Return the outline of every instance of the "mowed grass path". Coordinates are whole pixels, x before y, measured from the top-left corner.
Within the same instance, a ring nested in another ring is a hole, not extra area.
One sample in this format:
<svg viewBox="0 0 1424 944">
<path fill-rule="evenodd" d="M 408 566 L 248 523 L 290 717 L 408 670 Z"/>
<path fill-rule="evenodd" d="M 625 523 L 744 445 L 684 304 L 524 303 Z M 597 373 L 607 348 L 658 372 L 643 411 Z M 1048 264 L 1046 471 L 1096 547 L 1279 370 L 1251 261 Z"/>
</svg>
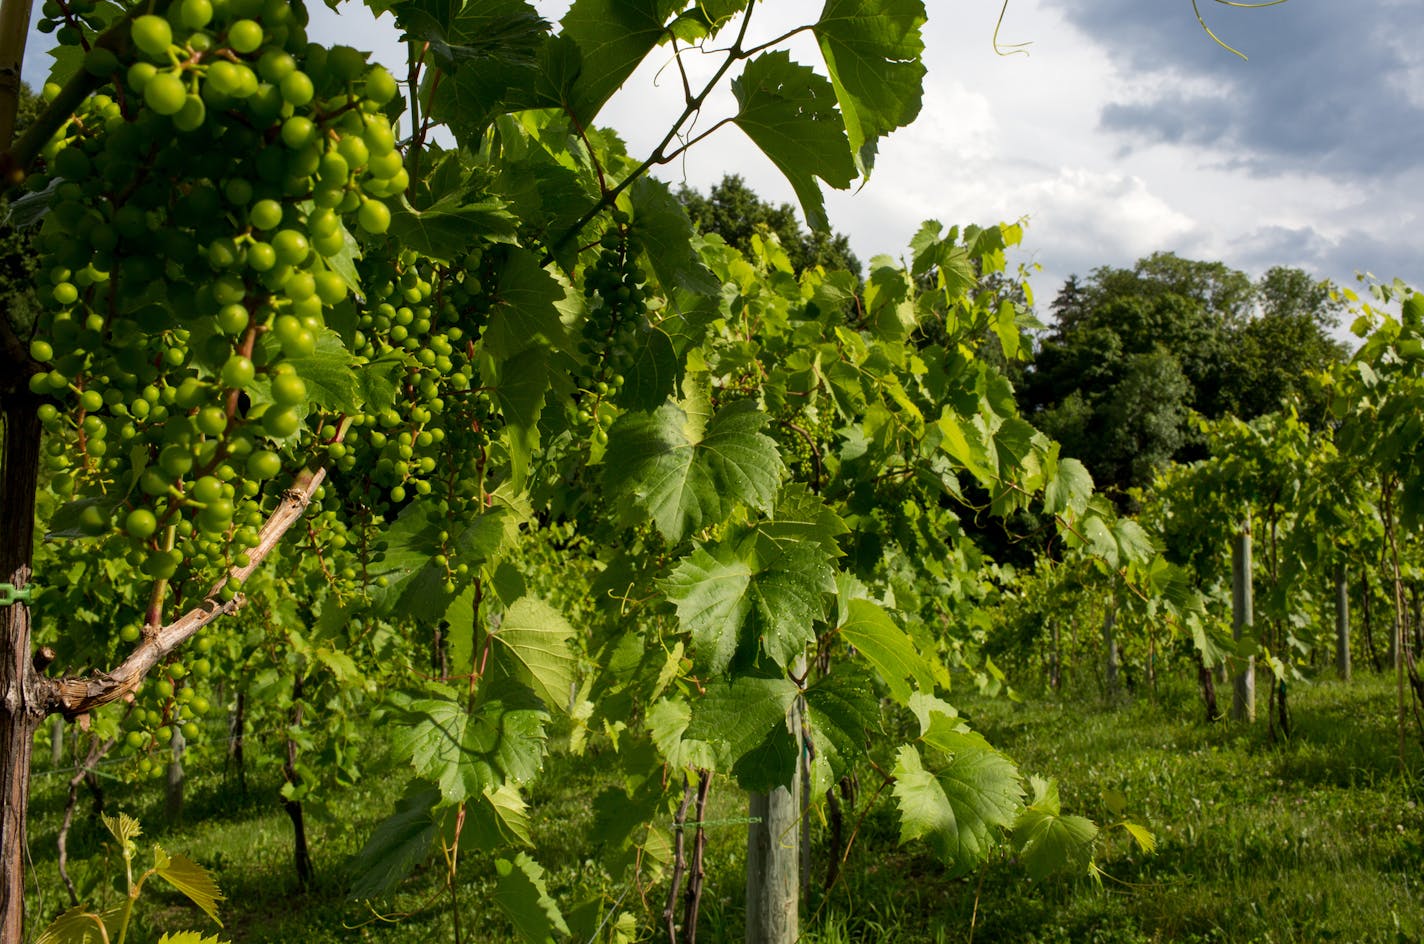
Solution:
<svg viewBox="0 0 1424 944">
<path fill-rule="evenodd" d="M 1111 706 L 1095 695 L 1065 698 L 973 699 L 960 705 L 973 724 L 1030 773 L 1058 779 L 1065 809 L 1107 825 L 1122 817 L 1151 828 L 1160 843 L 1152 856 L 1139 853 L 1122 829 L 1109 829 L 1100 881 L 1070 875 L 1032 883 L 1012 860 L 1002 857 L 969 876 L 953 878 L 918 845 L 899 847 L 889 790 L 862 820 L 842 880 L 828 893 L 823 890 L 825 828 L 814 819 L 815 859 L 802 939 L 810 944 L 864 942 L 1355 942 L 1424 940 L 1424 816 L 1419 733 L 1411 717 L 1407 732 L 1410 775 L 1399 774 L 1392 683 L 1363 676 L 1349 685 L 1325 682 L 1292 690 L 1294 735 L 1286 744 L 1268 744 L 1263 717 L 1252 729 L 1226 722 L 1204 724 L 1194 689 L 1166 685 L 1156 696 L 1143 690 Z M 405 775 L 398 766 L 375 772 L 355 788 L 328 792 L 327 810 L 312 809 L 309 830 L 320 880 L 307 892 L 294 888 L 289 821 L 276 803 L 275 745 L 267 765 L 257 765 L 247 799 L 238 798 L 218 773 L 192 775 L 183 826 L 165 825 L 160 790 L 108 784 L 108 804 L 141 817 L 149 836 L 214 868 L 225 893 L 223 937 L 236 942 L 454 941 L 449 903 L 434 867 L 422 869 L 377 913 L 345 897 L 349 861 L 397 796 Z M 608 881 L 587 838 L 596 795 L 606 784 L 595 761 L 565 758 L 552 761 L 544 779 L 529 790 L 538 859 L 549 871 L 549 889 L 575 924 L 595 928 L 602 913 L 660 911 L 667 887 L 635 888 Z M 710 829 L 701 941 L 741 941 L 743 825 L 730 824 Z M 511 928 L 492 902 L 494 865 L 488 856 L 461 857 L 460 922 L 465 942 L 513 941 Z M 63 902 L 53 851 L 64 783 L 55 776 L 38 778 L 32 850 L 38 886 L 30 908 L 52 914 Z M 69 847 L 76 878 L 97 897 L 116 870 L 83 800 Z M 216 930 L 158 882 L 142 909 L 153 927 Z M 744 813 L 744 799 L 718 780 L 708 819 L 735 819 Z"/>
</svg>

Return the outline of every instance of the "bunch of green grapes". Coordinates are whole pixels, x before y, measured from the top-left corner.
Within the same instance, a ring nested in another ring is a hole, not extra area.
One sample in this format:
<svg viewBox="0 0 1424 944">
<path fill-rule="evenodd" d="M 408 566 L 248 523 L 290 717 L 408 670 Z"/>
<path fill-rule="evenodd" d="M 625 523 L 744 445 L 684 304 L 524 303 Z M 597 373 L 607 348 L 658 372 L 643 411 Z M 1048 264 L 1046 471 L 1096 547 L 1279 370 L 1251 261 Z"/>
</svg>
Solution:
<svg viewBox="0 0 1424 944">
<path fill-rule="evenodd" d="M 641 242 L 628 224 L 628 216 L 621 211 L 614 211 L 612 226 L 602 235 L 599 254 L 583 274 L 583 286 L 587 302 L 587 315 L 578 349 L 587 362 L 587 373 L 578 379 L 579 388 L 576 400 L 576 419 L 583 424 L 594 423 L 593 439 L 599 445 L 607 443 L 607 431 L 616 417 L 612 401 L 622 388 L 640 344 L 639 333 L 645 329 L 648 307 L 646 273 L 635 264 Z"/>
<path fill-rule="evenodd" d="M 322 345 L 341 343 L 325 325 L 336 306 L 350 304 L 342 265 L 351 258 L 352 230 L 379 235 L 391 224 L 384 198 L 405 190 L 408 180 L 385 109 L 398 92 L 392 76 L 353 48 L 307 45 L 302 7 L 279 0 L 180 0 L 166 14 L 137 16 L 125 58 L 97 45 L 86 56 L 85 69 L 109 81 L 53 136 L 32 186 L 51 189 L 54 199 L 39 236 L 41 293 L 48 305 L 30 354 L 50 369 L 33 377 L 32 390 L 49 398 L 41 417 L 51 435 L 47 460 L 59 487 L 79 497 L 78 529 L 130 542 L 130 561 L 158 580 L 242 561 L 256 542 L 266 484 L 306 462 L 315 449 L 337 450 L 338 427 L 306 380 Z"/>
</svg>

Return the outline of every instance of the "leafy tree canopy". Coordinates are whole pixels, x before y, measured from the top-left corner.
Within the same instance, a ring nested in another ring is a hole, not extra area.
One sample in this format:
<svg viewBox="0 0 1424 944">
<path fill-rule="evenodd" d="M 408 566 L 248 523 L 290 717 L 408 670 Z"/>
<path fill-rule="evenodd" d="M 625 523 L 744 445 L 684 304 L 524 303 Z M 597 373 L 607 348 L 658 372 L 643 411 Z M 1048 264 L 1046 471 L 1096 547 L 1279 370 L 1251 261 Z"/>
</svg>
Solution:
<svg viewBox="0 0 1424 944">
<path fill-rule="evenodd" d="M 846 235 L 818 230 L 809 232 L 801 227 L 792 203 L 774 205 L 762 199 L 748 186 L 740 175 L 728 174 L 705 195 L 683 185 L 677 195 L 697 229 L 704 234 L 716 233 L 730 245 L 749 254 L 751 237 L 764 228 L 777 235 L 795 272 L 799 273 L 811 266 L 821 265 L 829 270 L 844 269 L 860 276 L 863 267 L 851 250 Z"/>
<path fill-rule="evenodd" d="M 1345 352 L 1329 335 L 1340 311 L 1327 285 L 1298 269 L 1274 267 L 1254 283 L 1243 273 L 1218 262 L 1193 261 L 1163 251 L 1138 261 L 1131 269 L 1100 267 L 1085 280 L 1070 278 L 1052 304 L 1053 326 L 1043 334 L 1020 381 L 1025 410 L 1071 454 L 1081 457 L 1097 482 L 1120 494 L 1148 482 L 1154 469 L 1172 459 L 1191 459 L 1199 438 L 1188 421 L 1193 411 L 1212 419 L 1231 414 L 1248 419 L 1276 410 L 1283 400 L 1297 400 L 1305 418 L 1322 416 L 1324 406 L 1307 377 L 1339 361 Z"/>
</svg>

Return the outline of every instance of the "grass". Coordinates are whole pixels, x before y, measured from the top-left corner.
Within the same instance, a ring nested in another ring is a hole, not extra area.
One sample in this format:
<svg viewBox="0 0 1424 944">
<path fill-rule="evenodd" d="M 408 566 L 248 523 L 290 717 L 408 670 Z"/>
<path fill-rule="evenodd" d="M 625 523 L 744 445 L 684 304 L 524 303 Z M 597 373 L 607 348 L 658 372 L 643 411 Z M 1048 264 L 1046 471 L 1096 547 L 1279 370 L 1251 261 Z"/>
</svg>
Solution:
<svg viewBox="0 0 1424 944">
<path fill-rule="evenodd" d="M 1098 859 L 1104 878 L 1060 877 L 1035 884 L 1006 856 L 967 877 L 953 878 L 919 846 L 898 846 L 895 816 L 886 798 L 863 819 L 843 880 L 827 895 L 814 874 L 802 928 L 806 944 L 865 942 L 1222 942 L 1415 941 L 1424 939 L 1424 816 L 1417 731 L 1409 730 L 1413 776 L 1400 776 L 1395 750 L 1394 689 L 1384 680 L 1362 677 L 1352 684 L 1322 683 L 1293 692 L 1294 737 L 1284 746 L 1267 745 L 1263 725 L 1203 724 L 1193 690 L 1170 688 L 1108 707 L 1094 696 L 1008 700 L 973 699 L 960 706 L 979 729 L 1028 771 L 1059 780 L 1065 810 L 1113 823 L 1108 800 L 1125 804 L 1125 817 L 1151 828 L 1160 842 L 1155 854 L 1143 855 L 1116 829 Z M 397 795 L 402 774 L 394 767 L 329 796 L 330 810 L 308 822 L 319 881 L 304 893 L 293 882 L 290 823 L 276 802 L 277 769 L 258 765 L 248 797 L 239 799 L 218 774 L 192 776 L 183 825 L 165 825 L 160 789 L 109 786 L 109 807 L 138 815 L 151 837 L 214 868 L 226 895 L 224 937 L 236 942 L 453 941 L 449 899 L 433 866 L 420 869 L 380 917 L 345 897 L 346 866 Z M 648 924 L 661 908 L 666 885 L 643 889 L 613 884 L 585 845 L 596 795 L 606 783 L 593 763 L 563 757 L 530 792 L 538 860 L 548 869 L 549 892 L 590 930 L 605 912 L 629 912 Z M 700 941 L 742 939 L 742 826 L 734 823 L 710 828 Z M 62 777 L 36 778 L 31 850 L 40 892 L 30 898 L 32 912 L 54 913 L 64 903 L 53 854 L 62 801 Z M 512 928 L 493 904 L 494 870 L 489 856 L 466 855 L 460 869 L 460 923 L 466 942 L 511 941 Z M 99 828 L 82 804 L 70 845 L 75 878 L 97 898 L 115 873 Z M 212 929 L 180 897 L 164 890 L 141 906 L 157 927 Z M 734 820 L 745 812 L 734 790 L 714 789 L 707 819 Z"/>
</svg>

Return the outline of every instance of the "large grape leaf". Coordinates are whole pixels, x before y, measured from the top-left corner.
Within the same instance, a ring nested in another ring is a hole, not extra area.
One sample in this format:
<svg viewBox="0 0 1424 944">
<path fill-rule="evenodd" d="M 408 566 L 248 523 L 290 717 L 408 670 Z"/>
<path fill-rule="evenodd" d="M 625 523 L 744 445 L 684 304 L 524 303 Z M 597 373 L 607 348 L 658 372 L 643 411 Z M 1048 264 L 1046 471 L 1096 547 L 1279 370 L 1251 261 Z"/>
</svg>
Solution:
<svg viewBox="0 0 1424 944">
<path fill-rule="evenodd" d="M 891 697 L 901 704 L 907 704 L 914 692 L 933 692 L 934 676 L 929 656 L 921 654 L 912 641 L 877 604 L 865 599 L 851 599 L 846 606 L 846 616 L 838 630 L 843 639 L 874 667 L 889 689 Z"/>
<path fill-rule="evenodd" d="M 816 639 L 814 624 L 825 617 L 827 596 L 835 592 L 835 574 L 824 551 L 818 544 L 799 542 L 781 548 L 752 581 L 750 591 L 754 605 L 753 629 L 763 651 L 780 666 L 787 667 Z"/>
<path fill-rule="evenodd" d="M 441 790 L 426 781 L 414 780 L 397 803 L 394 812 L 377 826 L 352 862 L 356 870 L 350 891 L 351 897 L 360 900 L 380 897 L 391 891 L 424 859 L 441 828 L 440 818 L 435 811 L 442 798 Z"/>
<path fill-rule="evenodd" d="M 398 244 L 414 249 L 435 260 L 449 262 L 460 258 L 478 241 L 510 241 L 514 234 L 515 218 L 499 198 L 482 192 L 463 188 L 441 196 L 435 203 L 417 210 L 403 196 L 393 202 L 389 232 L 390 238 Z"/>
<path fill-rule="evenodd" d="M 1093 843 L 1099 828 L 1087 818 L 1073 815 L 1062 815 L 1057 783 L 1032 777 L 1030 783 L 1034 797 L 1033 802 L 1021 811 L 1012 829 L 1012 841 L 1019 849 L 1019 857 L 1033 879 L 1040 880 L 1056 872 L 1063 871 L 1085 874 L 1093 856 Z"/>
<path fill-rule="evenodd" d="M 830 82 L 808 67 L 793 62 L 785 51 L 767 53 L 752 60 L 740 76 L 730 84 L 740 107 L 734 121 L 789 180 L 801 203 L 809 227 L 818 230 L 828 229 L 823 197 L 815 178 L 819 177 L 832 187 L 846 189 L 857 173 L 847 140 L 845 124 L 836 108 L 835 92 Z"/>
<path fill-rule="evenodd" d="M 726 682 L 708 683 L 705 694 L 690 704 L 672 698 L 658 704 L 666 707 L 657 712 L 655 740 L 669 762 L 679 766 L 703 766 L 715 770 L 732 772 L 745 789 L 759 790 L 789 782 L 794 770 L 798 742 L 789 729 L 787 719 L 799 689 L 787 678 L 742 677 Z M 650 725 L 655 723 L 650 712 Z"/>
<path fill-rule="evenodd" d="M 496 304 L 490 310 L 488 323 L 481 337 L 486 352 L 498 359 L 510 359 L 528 348 L 538 345 L 566 350 L 570 347 L 558 306 L 567 293 L 565 286 L 541 266 L 537 257 L 528 250 L 512 247 L 504 260 L 495 289 Z"/>
<path fill-rule="evenodd" d="M 582 65 L 570 91 L 572 112 L 581 125 L 587 126 L 617 89 L 628 79 L 647 55 L 665 35 L 664 25 L 683 5 L 682 0 L 576 0 L 561 21 L 562 35 L 577 42 Z"/>
<path fill-rule="evenodd" d="M 698 548 L 681 562 L 661 584 L 661 588 L 676 608 L 681 627 L 692 636 L 695 658 L 713 673 L 725 672 L 740 643 L 742 629 L 753 605 L 748 595 L 753 572 L 748 562 L 736 556 L 730 547 L 719 547 L 716 555 L 704 548 Z"/>
<path fill-rule="evenodd" d="M 637 179 L 630 190 L 635 223 L 643 237 L 642 244 L 658 280 L 668 289 L 680 288 L 703 294 L 714 294 L 721 288 L 718 279 L 702 261 L 692 245 L 695 232 L 685 209 L 663 182 L 647 176 Z"/>
<path fill-rule="evenodd" d="M 436 784 L 445 802 L 456 803 L 510 781 L 525 781 L 537 773 L 542 759 L 548 713 L 530 690 L 512 683 L 497 684 L 487 679 L 481 684 L 479 702 L 472 712 L 466 710 L 463 692 L 432 685 L 422 697 L 415 698 L 392 710 L 392 746 L 398 757 L 409 762 L 417 775 Z"/>
<path fill-rule="evenodd" d="M 626 413 L 612 426 L 607 452 L 620 460 L 605 463 L 604 483 L 611 500 L 629 510 L 638 508 L 653 520 L 665 538 L 676 543 L 701 527 L 722 522 L 738 504 L 746 504 L 763 511 L 770 510 L 783 467 L 775 442 L 760 431 L 767 421 L 752 400 L 740 400 L 723 407 L 708 420 L 702 415 L 703 405 L 693 397 L 681 402 L 668 401 L 654 413 Z"/>
<path fill-rule="evenodd" d="M 849 532 L 849 528 L 833 509 L 803 483 L 793 482 L 786 485 L 778 497 L 772 518 L 758 522 L 757 529 L 762 539 L 780 548 L 797 542 L 812 542 L 819 545 L 829 557 L 839 557 L 842 553 L 837 538 Z"/>
<path fill-rule="evenodd" d="M 955 874 L 962 874 L 977 865 L 989 852 L 997 830 L 1008 828 L 1014 821 L 1023 794 L 1019 775 L 1013 764 L 976 735 L 960 733 L 956 751 L 945 760 L 927 769 L 916 746 L 904 745 L 897 754 L 895 793 L 901 817 L 901 843 L 923 837 Z"/>
<path fill-rule="evenodd" d="M 574 635 L 574 629 L 561 614 L 546 602 L 532 597 L 523 597 L 509 607 L 498 627 L 489 634 L 499 651 L 515 661 L 517 677 L 535 691 L 548 707 L 563 709 L 567 708 L 577 662 L 570 648 L 570 641 Z"/>
<path fill-rule="evenodd" d="M 816 749 L 811 769 L 813 795 L 818 795 L 849 771 L 852 763 L 866 752 L 868 735 L 881 729 L 880 705 L 870 674 L 852 662 L 836 665 L 834 671 L 818 680 L 805 691 L 807 726 Z"/>
<path fill-rule="evenodd" d="M 787 542 L 780 546 L 770 545 L 764 558 L 754 547 L 740 550 L 728 544 L 699 548 L 683 560 L 660 585 L 677 610 L 681 625 L 693 638 L 695 658 L 713 674 L 724 672 L 738 651 L 749 662 L 755 658 L 757 646 L 784 668 L 815 638 L 814 623 L 825 616 L 825 597 L 835 592 L 834 572 L 825 551 L 815 542 Z"/>
<path fill-rule="evenodd" d="M 533 944 L 543 944 L 554 939 L 556 934 L 566 936 L 570 933 L 557 904 L 547 891 L 544 870 L 526 853 L 520 852 L 513 861 L 498 858 L 495 862 L 496 874 L 495 901 L 509 917 L 524 940 Z"/>
<path fill-rule="evenodd" d="M 407 39 L 428 42 L 428 51 L 442 70 L 455 71 L 466 61 L 491 60 L 507 65 L 531 62 L 547 35 L 549 26 L 526 0 L 400 0 L 391 6 L 398 24 Z"/>
<path fill-rule="evenodd" d="M 523 486 L 531 457 L 539 442 L 539 421 L 550 385 L 547 350 L 538 346 L 529 348 L 510 359 L 499 363 L 495 391 L 505 423 L 502 435 L 510 454 L 510 479 L 518 488 Z"/>
<path fill-rule="evenodd" d="M 910 123 L 920 112 L 925 68 L 921 58 L 924 47 L 920 29 L 927 17 L 922 0 L 828 0 L 814 29 L 840 107 L 851 150 L 861 174 L 867 177 L 874 160 L 878 138 Z"/>
<path fill-rule="evenodd" d="M 1089 472 L 1078 459 L 1064 458 L 1058 460 L 1055 473 L 1049 477 L 1044 489 L 1044 511 L 1054 515 L 1069 513 L 1076 517 L 1085 511 L 1093 489 L 1093 481 Z"/>
</svg>

